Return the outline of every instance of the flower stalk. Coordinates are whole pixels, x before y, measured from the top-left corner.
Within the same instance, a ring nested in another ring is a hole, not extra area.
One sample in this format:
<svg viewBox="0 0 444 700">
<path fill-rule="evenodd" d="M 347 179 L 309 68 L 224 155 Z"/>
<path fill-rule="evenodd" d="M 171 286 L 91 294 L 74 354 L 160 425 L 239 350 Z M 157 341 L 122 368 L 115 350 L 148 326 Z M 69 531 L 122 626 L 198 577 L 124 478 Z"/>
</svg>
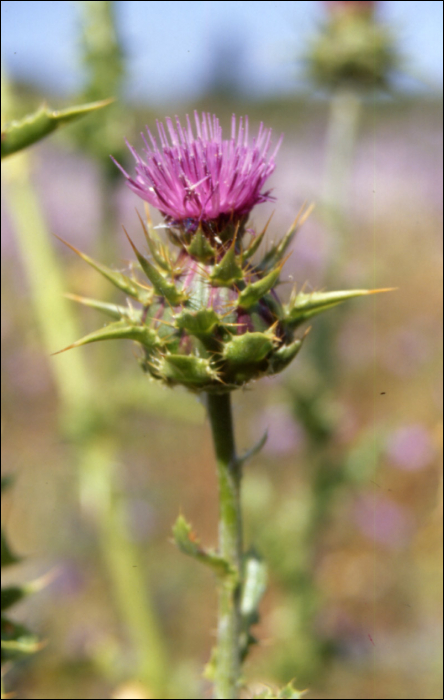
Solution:
<svg viewBox="0 0 444 700">
<path fill-rule="evenodd" d="M 241 620 L 240 606 L 242 582 L 242 522 L 240 497 L 241 477 L 241 463 L 236 456 L 231 406 L 231 397 L 229 393 L 214 394 L 208 393 L 207 404 L 216 458 L 219 493 L 219 553 L 230 566 L 230 572 L 219 580 L 219 611 L 214 674 L 215 698 L 238 698 L 241 673 L 241 650 L 240 646 Z"/>
</svg>

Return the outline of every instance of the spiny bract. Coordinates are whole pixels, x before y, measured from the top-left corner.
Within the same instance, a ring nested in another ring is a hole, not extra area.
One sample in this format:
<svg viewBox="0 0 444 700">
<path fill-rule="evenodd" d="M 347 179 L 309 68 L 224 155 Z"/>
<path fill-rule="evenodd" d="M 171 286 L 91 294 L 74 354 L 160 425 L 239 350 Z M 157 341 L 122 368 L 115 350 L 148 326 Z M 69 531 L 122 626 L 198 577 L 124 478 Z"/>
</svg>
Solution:
<svg viewBox="0 0 444 700">
<path fill-rule="evenodd" d="M 147 222 L 141 220 L 150 256 L 143 255 L 129 238 L 140 268 L 150 284 L 105 267 L 75 249 L 78 254 L 138 305 L 118 306 L 80 297 L 70 297 L 109 314 L 114 322 L 74 343 L 73 347 L 101 340 L 124 338 L 135 340 L 142 349 L 141 367 L 153 377 L 171 386 L 181 384 L 194 391 L 219 392 L 236 389 L 257 378 L 282 371 L 299 352 L 303 339 L 294 339 L 294 332 L 308 318 L 347 299 L 369 293 L 365 290 L 327 293 L 294 293 L 289 303 L 283 306 L 275 292 L 288 248 L 297 230 L 309 213 L 301 211 L 286 235 L 266 253 L 258 264 L 251 263 L 265 235 L 265 228 L 259 235 L 247 227 L 248 216 L 254 205 L 271 198 L 269 192 L 261 192 L 264 182 L 274 169 L 274 155 L 267 158 L 271 134 L 260 126 L 258 138 L 248 142 L 248 120 L 241 122 L 237 136 L 234 117 L 230 141 L 222 140 L 218 119 L 203 115 L 201 125 L 196 114 L 196 138 L 188 121 L 184 131 L 177 119 L 177 129 L 167 120 L 171 146 L 162 125 L 158 125 L 161 149 L 148 131 L 152 148 L 146 143 L 146 162 L 135 151 L 137 176 L 135 180 L 125 173 L 131 188 L 144 199 L 156 205 L 164 215 L 168 236 L 176 252 L 158 239 L 147 215 Z"/>
</svg>

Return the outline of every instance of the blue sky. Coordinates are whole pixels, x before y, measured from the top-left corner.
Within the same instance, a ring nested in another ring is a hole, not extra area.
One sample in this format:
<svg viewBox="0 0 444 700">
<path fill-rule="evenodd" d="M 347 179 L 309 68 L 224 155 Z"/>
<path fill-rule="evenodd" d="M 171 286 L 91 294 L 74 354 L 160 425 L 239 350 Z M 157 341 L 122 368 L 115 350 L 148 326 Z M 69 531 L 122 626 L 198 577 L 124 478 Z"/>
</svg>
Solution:
<svg viewBox="0 0 444 700">
<path fill-rule="evenodd" d="M 278 94 L 293 91 L 295 84 L 295 58 L 303 52 L 305 38 L 314 31 L 322 13 L 321 3 L 307 1 L 293 2 L 286 0 L 275 2 L 204 1 L 140 2 L 129 0 L 118 4 L 120 30 L 129 61 L 128 94 L 142 100 L 157 103 L 192 99 L 200 94 L 211 77 L 211 69 L 219 55 L 225 60 L 236 45 L 244 47 L 236 71 L 241 89 L 252 94 Z M 68 93 L 81 86 L 82 75 L 78 62 L 78 5 L 68 1 L 6 1 L 2 1 L 2 61 L 8 73 L 33 80 L 44 88 L 49 84 L 62 93 Z M 443 3 L 438 1 L 407 2 L 396 0 L 379 3 L 381 20 L 390 23 L 398 38 L 399 48 L 407 60 L 408 69 L 439 89 L 442 82 L 443 64 Z"/>
</svg>

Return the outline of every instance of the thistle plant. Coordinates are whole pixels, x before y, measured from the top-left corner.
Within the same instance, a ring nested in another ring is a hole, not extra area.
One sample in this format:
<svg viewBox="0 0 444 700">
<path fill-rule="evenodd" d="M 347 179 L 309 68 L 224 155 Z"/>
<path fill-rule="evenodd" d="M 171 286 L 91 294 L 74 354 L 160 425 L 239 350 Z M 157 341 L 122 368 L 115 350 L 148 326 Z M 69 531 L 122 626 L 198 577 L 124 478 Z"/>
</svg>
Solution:
<svg viewBox="0 0 444 700">
<path fill-rule="evenodd" d="M 260 125 L 257 135 L 250 141 L 248 118 L 232 121 L 230 139 L 224 139 L 216 116 L 195 114 L 194 128 L 188 116 L 183 126 L 178 118 L 158 124 L 158 138 L 147 128 L 142 156 L 128 144 L 136 163 L 133 177 L 117 163 L 132 191 L 162 213 L 166 238 L 161 240 L 148 215 L 139 217 L 147 249 L 143 254 L 127 234 L 137 261 L 129 274 L 118 272 L 71 248 L 127 296 L 126 306 L 80 297 L 71 297 L 108 315 L 113 321 L 65 349 L 105 340 L 130 339 L 138 344 L 140 368 L 153 379 L 169 386 L 182 385 L 205 398 L 216 456 L 220 504 L 218 549 L 204 550 L 192 531 L 191 525 L 180 515 L 173 529 L 175 541 L 182 551 L 209 566 L 216 575 L 219 587 L 218 640 L 206 675 L 214 680 L 216 698 L 238 698 L 242 683 L 242 664 L 254 640 L 250 627 L 258 621 L 258 606 L 265 587 L 265 569 L 258 557 L 244 554 L 240 494 L 243 463 L 263 446 L 265 437 L 244 456 L 236 455 L 230 393 L 263 376 L 271 376 L 284 370 L 299 353 L 306 334 L 297 334 L 301 326 L 312 317 L 349 299 L 371 293 L 366 290 L 309 293 L 295 289 L 287 303 L 282 303 L 277 292 L 285 260 L 294 237 L 310 210 L 301 211 L 280 241 L 271 245 L 257 262 L 256 256 L 266 235 L 266 228 L 257 234 L 247 223 L 254 205 L 274 199 L 265 184 L 275 168 L 275 159 L 282 139 L 271 150 L 272 132 Z M 289 686 L 275 697 L 299 697 L 298 691 Z"/>
</svg>

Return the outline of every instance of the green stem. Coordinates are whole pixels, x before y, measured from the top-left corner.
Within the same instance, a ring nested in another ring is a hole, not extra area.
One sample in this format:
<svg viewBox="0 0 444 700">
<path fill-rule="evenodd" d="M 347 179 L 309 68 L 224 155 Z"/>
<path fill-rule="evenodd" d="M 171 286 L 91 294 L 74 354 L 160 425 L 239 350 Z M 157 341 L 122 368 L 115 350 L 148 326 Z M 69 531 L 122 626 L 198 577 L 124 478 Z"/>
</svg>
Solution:
<svg viewBox="0 0 444 700">
<path fill-rule="evenodd" d="M 229 393 L 223 394 L 208 394 L 207 404 L 216 456 L 219 491 L 220 512 L 219 517 L 219 552 L 229 563 L 236 574 L 225 577 L 220 583 L 216 662 L 214 677 L 215 681 L 215 697 L 219 699 L 235 699 L 239 697 L 241 669 L 240 635 L 241 629 L 240 598 L 242 571 L 242 530 L 240 496 L 241 468 L 236 458 L 234 435 L 231 408 L 231 397 Z"/>
</svg>

